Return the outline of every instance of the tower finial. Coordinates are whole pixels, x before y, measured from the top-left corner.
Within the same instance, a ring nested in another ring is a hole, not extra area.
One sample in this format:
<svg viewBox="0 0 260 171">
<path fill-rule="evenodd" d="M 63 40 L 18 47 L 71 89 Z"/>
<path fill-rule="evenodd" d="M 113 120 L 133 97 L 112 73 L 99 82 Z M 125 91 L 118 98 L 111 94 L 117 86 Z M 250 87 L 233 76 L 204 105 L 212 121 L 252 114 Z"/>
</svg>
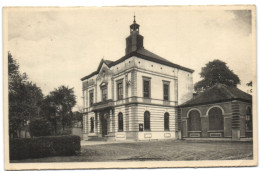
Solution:
<svg viewBox="0 0 260 171">
<path fill-rule="evenodd" d="M 134 23 L 136 23 L 135 17 L 136 17 L 134 12 Z"/>
</svg>

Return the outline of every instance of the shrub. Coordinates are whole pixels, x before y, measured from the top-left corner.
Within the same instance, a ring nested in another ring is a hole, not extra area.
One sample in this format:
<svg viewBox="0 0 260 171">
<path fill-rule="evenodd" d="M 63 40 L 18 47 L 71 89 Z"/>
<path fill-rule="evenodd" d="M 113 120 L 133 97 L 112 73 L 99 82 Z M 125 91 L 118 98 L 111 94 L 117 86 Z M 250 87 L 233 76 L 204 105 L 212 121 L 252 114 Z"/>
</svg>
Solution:
<svg viewBox="0 0 260 171">
<path fill-rule="evenodd" d="M 47 120 L 40 118 L 38 118 L 33 120 L 29 123 L 29 127 L 30 135 L 33 137 L 46 136 L 50 136 L 51 134 L 51 126 L 50 122 L 47 121 Z"/>
<path fill-rule="evenodd" d="M 17 160 L 31 158 L 39 158 L 51 156 L 64 156 L 75 155 L 77 151 L 80 151 L 80 136 L 71 135 L 69 136 L 47 136 L 43 137 L 27 138 L 14 139 L 10 139 L 9 147 L 10 153 L 10 160 Z"/>
</svg>

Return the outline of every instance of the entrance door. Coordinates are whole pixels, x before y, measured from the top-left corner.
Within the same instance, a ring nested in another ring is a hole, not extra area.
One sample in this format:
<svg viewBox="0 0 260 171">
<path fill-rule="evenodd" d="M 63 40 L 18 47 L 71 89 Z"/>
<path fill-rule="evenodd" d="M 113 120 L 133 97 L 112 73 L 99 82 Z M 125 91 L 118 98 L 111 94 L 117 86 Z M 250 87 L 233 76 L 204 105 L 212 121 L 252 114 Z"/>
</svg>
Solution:
<svg viewBox="0 0 260 171">
<path fill-rule="evenodd" d="M 102 134 L 103 138 L 106 134 L 107 136 L 107 119 L 106 114 L 101 114 L 101 120 Z"/>
</svg>

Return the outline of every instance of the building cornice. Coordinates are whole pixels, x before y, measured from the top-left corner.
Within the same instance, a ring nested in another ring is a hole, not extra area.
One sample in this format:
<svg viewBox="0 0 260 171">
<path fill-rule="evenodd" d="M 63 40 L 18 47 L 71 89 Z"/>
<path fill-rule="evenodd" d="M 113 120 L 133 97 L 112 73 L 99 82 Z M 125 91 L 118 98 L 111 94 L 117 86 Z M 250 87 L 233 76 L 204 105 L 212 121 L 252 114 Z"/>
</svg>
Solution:
<svg viewBox="0 0 260 171">
<path fill-rule="evenodd" d="M 189 107 L 200 106 L 213 104 L 220 103 L 224 103 L 231 102 L 235 100 L 239 102 L 252 103 L 252 101 L 244 100 L 246 99 L 237 98 L 234 98 L 230 99 L 222 100 L 210 102 L 201 103 L 189 105 L 188 104 L 186 105 L 180 105 L 177 107 L 182 108 Z"/>
<path fill-rule="evenodd" d="M 93 72 L 90 74 L 82 78 L 81 77 L 81 81 L 83 81 L 99 73 L 99 71 L 103 63 L 104 63 L 110 68 L 124 61 L 129 58 L 134 56 L 139 58 L 154 62 L 171 67 L 175 68 L 192 73 L 195 71 L 193 70 L 188 68 L 172 63 L 157 59 L 141 54 L 136 51 L 135 51 L 133 52 L 132 52 L 109 64 L 108 64 L 102 59 L 97 70 L 98 71 Z"/>
</svg>

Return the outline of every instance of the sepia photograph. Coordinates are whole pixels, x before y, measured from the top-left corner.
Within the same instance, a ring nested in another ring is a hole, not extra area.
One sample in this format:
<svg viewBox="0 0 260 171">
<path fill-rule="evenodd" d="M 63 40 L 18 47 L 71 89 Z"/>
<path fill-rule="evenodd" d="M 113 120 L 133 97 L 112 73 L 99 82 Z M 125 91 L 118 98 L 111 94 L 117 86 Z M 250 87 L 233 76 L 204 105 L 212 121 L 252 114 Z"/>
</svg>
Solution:
<svg viewBox="0 0 260 171">
<path fill-rule="evenodd" d="M 256 63 L 256 10 L 254 5 L 242 6 L 196 6 L 94 7 L 3 7 L 3 36 L 4 54 L 3 59 L 4 77 L 4 114 L 5 168 L 10 170 L 31 169 L 149 168 L 188 167 L 251 166 L 256 166 L 258 159 L 257 142 Z"/>
</svg>

